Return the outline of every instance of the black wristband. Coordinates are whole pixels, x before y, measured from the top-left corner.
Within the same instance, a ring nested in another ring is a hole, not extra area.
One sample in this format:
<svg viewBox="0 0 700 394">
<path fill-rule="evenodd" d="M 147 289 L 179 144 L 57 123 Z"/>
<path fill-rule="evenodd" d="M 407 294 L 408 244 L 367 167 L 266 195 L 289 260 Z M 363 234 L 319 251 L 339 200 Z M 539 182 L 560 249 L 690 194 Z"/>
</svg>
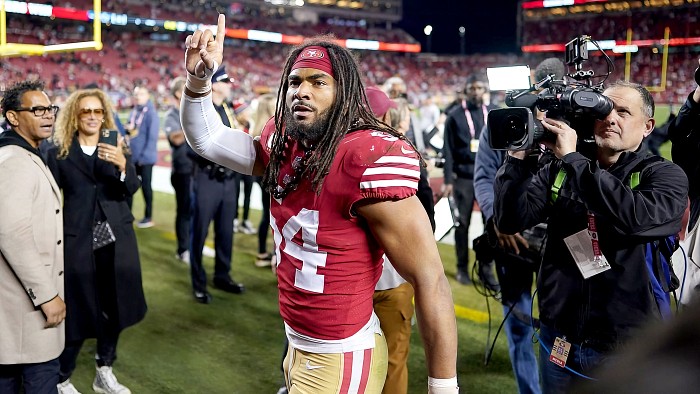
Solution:
<svg viewBox="0 0 700 394">
<path fill-rule="evenodd" d="M 695 72 L 695 73 L 694 77 L 696 82 L 700 87 L 700 67 L 698 67 Z"/>
</svg>

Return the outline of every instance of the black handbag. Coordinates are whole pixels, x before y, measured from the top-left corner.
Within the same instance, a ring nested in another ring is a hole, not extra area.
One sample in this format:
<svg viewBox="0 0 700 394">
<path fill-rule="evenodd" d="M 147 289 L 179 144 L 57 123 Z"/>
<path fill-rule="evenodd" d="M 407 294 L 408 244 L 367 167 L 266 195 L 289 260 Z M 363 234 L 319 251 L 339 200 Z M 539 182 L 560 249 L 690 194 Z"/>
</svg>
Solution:
<svg viewBox="0 0 700 394">
<path fill-rule="evenodd" d="M 96 250 L 115 242 L 116 238 L 113 232 L 111 227 L 107 221 L 97 221 L 93 226 L 93 250 Z"/>
</svg>

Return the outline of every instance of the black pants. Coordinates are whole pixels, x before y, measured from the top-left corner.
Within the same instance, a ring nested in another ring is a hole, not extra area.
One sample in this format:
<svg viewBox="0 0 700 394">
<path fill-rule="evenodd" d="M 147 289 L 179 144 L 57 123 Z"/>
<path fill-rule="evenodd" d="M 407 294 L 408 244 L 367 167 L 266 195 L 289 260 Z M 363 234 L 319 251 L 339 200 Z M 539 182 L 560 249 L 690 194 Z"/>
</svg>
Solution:
<svg viewBox="0 0 700 394">
<path fill-rule="evenodd" d="M 152 176 L 153 164 L 146 164 L 140 165 L 135 165 L 137 175 L 141 178 L 141 189 L 143 194 L 145 205 L 145 209 L 144 218 L 152 218 L 153 193 L 151 184 Z"/>
<path fill-rule="evenodd" d="M 206 288 L 206 273 L 202 264 L 202 252 L 208 232 L 210 222 L 214 220 L 215 266 L 214 279 L 229 280 L 230 276 L 233 241 L 233 222 L 237 206 L 236 205 L 237 185 L 233 177 L 219 180 L 210 176 L 210 172 L 199 168 L 195 172 L 192 182 L 192 211 L 190 249 L 190 265 L 193 290 L 197 292 L 204 292 Z"/>
<path fill-rule="evenodd" d="M 0 365 L 0 393 L 5 394 L 19 394 L 22 386 L 25 394 L 52 394 L 57 392 L 56 386 L 59 382 L 59 363 L 58 358 L 41 363 L 5 365 Z"/>
<path fill-rule="evenodd" d="M 97 292 L 97 297 L 100 313 L 96 336 L 97 340 L 96 362 L 98 367 L 111 366 L 117 358 L 116 349 L 120 333 L 115 281 L 114 272 L 115 243 L 94 251 L 94 257 L 96 270 Z M 67 341 L 64 351 L 59 357 L 60 365 L 60 383 L 69 379 L 76 367 L 77 359 L 85 339 Z"/>
<path fill-rule="evenodd" d="M 270 228 L 270 195 L 268 191 L 263 188 L 262 183 L 262 177 L 255 177 L 256 182 L 260 185 L 262 192 L 262 210 L 261 219 L 258 230 L 258 253 L 263 254 L 267 252 L 267 241 L 268 235 Z"/>
<path fill-rule="evenodd" d="M 418 184 L 417 196 L 419 199 L 425 210 L 428 215 L 433 231 L 435 231 L 434 207 L 435 203 L 432 190 L 429 183 L 428 172 L 424 167 L 420 167 L 420 176 Z"/>
<path fill-rule="evenodd" d="M 464 272 L 468 272 L 469 252 L 469 245 L 468 232 L 475 199 L 473 183 L 473 179 L 461 178 L 456 178 L 453 185 L 453 193 L 459 214 L 459 224 L 455 229 L 455 245 L 457 257 L 457 269 Z"/>
<path fill-rule="evenodd" d="M 176 213 L 175 226 L 177 242 L 177 253 L 180 254 L 189 249 L 189 234 L 191 214 L 190 212 L 191 206 L 191 183 L 192 177 L 191 173 L 176 173 L 174 171 L 171 175 L 171 183 L 175 191 L 176 203 Z"/>
<path fill-rule="evenodd" d="M 243 186 L 242 189 L 244 193 L 243 212 L 243 216 L 241 222 L 249 219 L 250 203 L 253 183 L 255 182 L 255 176 L 236 173 L 235 180 L 237 185 L 236 200 L 236 205 L 238 204 L 238 200 L 241 189 L 241 182 L 243 182 Z M 236 218 L 239 218 L 238 213 L 238 209 L 236 209 Z"/>
</svg>

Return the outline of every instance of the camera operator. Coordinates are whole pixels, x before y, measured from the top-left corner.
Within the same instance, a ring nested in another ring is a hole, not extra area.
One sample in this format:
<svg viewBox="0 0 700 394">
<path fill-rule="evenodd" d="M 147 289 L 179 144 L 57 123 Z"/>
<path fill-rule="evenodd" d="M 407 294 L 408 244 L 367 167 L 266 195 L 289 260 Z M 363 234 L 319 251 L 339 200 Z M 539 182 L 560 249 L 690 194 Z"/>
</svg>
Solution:
<svg viewBox="0 0 700 394">
<path fill-rule="evenodd" d="M 540 393 L 539 378 L 536 355 L 532 342 L 534 330 L 531 324 L 530 308 L 532 304 L 532 290 L 533 276 L 539 264 L 539 260 L 528 259 L 526 251 L 530 246 L 525 238 L 519 233 L 509 235 L 500 233 L 493 222 L 494 182 L 497 171 L 505 159 L 505 151 L 492 149 L 490 142 L 490 131 L 487 126 L 481 133 L 474 171 L 474 185 L 475 195 L 483 216 L 486 220 L 486 231 L 488 242 L 491 247 L 501 291 L 501 299 L 505 321 L 504 326 L 508 342 L 510 360 L 520 394 L 533 393 Z M 534 79 L 540 81 L 553 73 L 555 79 L 562 80 L 566 71 L 565 65 L 557 58 L 546 58 L 534 70 Z M 532 245 L 536 248 L 542 245 Z M 481 257 L 477 254 L 477 260 Z"/>
<path fill-rule="evenodd" d="M 645 258 L 645 243 L 679 232 L 687 195 L 687 178 L 679 167 L 641 149 L 642 140 L 654 129 L 654 102 L 648 91 L 640 85 L 618 81 L 603 92 L 614 104 L 612 111 L 602 120 L 596 120 L 592 129 L 596 146 L 594 159 L 577 152 L 577 132 L 561 120 L 543 119 L 543 127 L 557 138 L 543 142 L 557 158 L 533 174 L 524 161 L 525 151 L 509 151 L 504 165 L 499 169 L 495 183 L 495 225 L 504 233 L 513 234 L 547 219 L 547 241 L 538 279 L 540 322 L 540 342 L 548 350 L 539 352 L 543 393 L 565 393 L 578 378 L 604 362 L 608 353 L 627 341 L 640 327 L 651 321 L 660 319 L 660 313 L 652 293 Z M 561 168 L 567 175 L 556 193 L 552 189 Z M 634 172 L 641 172 L 640 182 L 633 190 L 628 178 Z"/>
<path fill-rule="evenodd" d="M 683 285 L 681 302 L 686 304 L 694 294 L 700 292 L 700 269 L 696 265 L 700 260 L 700 246 L 696 246 L 698 234 L 698 218 L 700 214 L 700 160 L 697 155 L 700 150 L 700 66 L 695 72 L 695 81 L 698 85 L 688 97 L 675 119 L 669 126 L 668 130 L 672 146 L 671 152 L 674 162 L 684 170 L 689 180 L 690 212 L 686 238 L 684 242 L 688 260 L 696 263 L 687 263 L 687 273 L 685 278 L 680 278 Z M 686 267 L 682 267 L 679 273 L 685 272 Z M 684 260 L 680 258 L 679 263 L 685 264 Z"/>
</svg>

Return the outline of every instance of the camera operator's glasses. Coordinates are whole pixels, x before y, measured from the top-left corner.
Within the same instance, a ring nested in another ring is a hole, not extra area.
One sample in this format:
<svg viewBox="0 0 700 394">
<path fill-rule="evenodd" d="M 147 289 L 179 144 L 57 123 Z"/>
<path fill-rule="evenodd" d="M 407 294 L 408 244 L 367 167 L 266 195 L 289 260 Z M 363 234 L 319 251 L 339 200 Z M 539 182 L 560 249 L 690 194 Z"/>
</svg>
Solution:
<svg viewBox="0 0 700 394">
<path fill-rule="evenodd" d="M 103 117 L 106 111 L 102 108 L 94 108 L 96 109 L 88 108 L 83 108 L 79 110 L 79 115 L 82 117 L 86 117 L 90 115 L 91 114 L 95 116 L 96 117 Z"/>
<path fill-rule="evenodd" d="M 18 112 L 28 111 L 32 112 L 34 116 L 39 117 L 43 117 L 46 113 L 50 111 L 52 115 L 56 115 L 60 107 L 53 105 L 49 106 L 36 106 L 28 108 L 18 108 L 13 111 Z"/>
</svg>

